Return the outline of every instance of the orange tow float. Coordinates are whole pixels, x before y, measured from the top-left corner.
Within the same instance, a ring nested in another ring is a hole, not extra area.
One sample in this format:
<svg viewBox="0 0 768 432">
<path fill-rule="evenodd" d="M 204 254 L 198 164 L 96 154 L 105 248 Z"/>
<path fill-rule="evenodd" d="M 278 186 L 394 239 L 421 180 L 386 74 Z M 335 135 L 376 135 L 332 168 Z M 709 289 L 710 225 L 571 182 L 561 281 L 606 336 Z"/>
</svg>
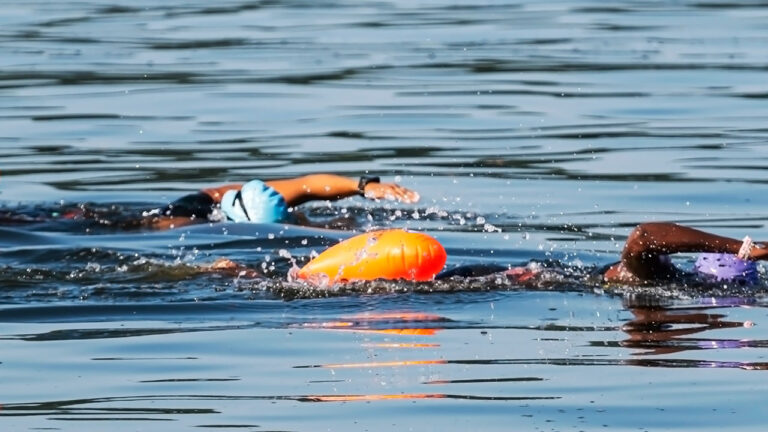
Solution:
<svg viewBox="0 0 768 432">
<path fill-rule="evenodd" d="M 331 247 L 312 260 L 297 272 L 297 278 L 313 283 L 323 285 L 357 281 L 368 281 L 378 279 L 421 281 L 432 280 L 437 273 L 441 271 L 446 262 L 447 254 L 442 245 L 431 236 L 421 233 L 408 232 L 400 229 L 392 229 L 361 234 L 341 242 Z"/>
</svg>

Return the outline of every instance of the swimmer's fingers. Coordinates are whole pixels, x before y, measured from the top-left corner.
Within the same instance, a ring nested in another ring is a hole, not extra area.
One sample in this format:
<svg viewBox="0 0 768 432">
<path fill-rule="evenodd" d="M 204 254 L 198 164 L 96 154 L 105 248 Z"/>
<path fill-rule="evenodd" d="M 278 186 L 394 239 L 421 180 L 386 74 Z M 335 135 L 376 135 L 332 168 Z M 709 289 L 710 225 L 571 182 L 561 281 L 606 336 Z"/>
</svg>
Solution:
<svg viewBox="0 0 768 432">
<path fill-rule="evenodd" d="M 525 267 L 516 267 L 506 271 L 505 274 L 509 280 L 520 283 L 525 282 L 535 277 L 539 272 L 538 270 L 529 269 Z"/>
<path fill-rule="evenodd" d="M 414 191 L 396 184 L 390 183 L 368 183 L 365 188 L 365 197 L 369 199 L 379 199 L 394 200 L 406 203 L 416 203 L 420 198 L 419 194 Z"/>
<path fill-rule="evenodd" d="M 768 260 L 768 243 L 764 242 L 757 242 L 754 247 L 750 250 L 750 254 L 749 258 L 755 260 Z"/>
<path fill-rule="evenodd" d="M 236 263 L 226 258 L 219 258 L 214 263 L 204 269 L 209 271 L 233 276 L 239 278 L 246 278 L 250 279 L 254 278 L 258 278 L 262 276 L 258 271 Z"/>
<path fill-rule="evenodd" d="M 210 269 L 215 270 L 233 270 L 238 268 L 238 265 L 234 262 L 226 258 L 218 258 L 212 265 L 211 263 Z"/>
</svg>

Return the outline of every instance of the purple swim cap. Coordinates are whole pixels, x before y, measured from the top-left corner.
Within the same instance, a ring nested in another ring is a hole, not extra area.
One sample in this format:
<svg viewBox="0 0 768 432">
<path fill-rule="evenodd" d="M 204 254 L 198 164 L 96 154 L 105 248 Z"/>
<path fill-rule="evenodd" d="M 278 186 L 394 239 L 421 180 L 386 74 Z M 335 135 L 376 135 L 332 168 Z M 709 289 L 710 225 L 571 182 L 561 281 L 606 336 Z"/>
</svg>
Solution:
<svg viewBox="0 0 768 432">
<path fill-rule="evenodd" d="M 706 253 L 700 255 L 694 266 L 695 270 L 700 274 L 712 277 L 718 281 L 730 281 L 748 284 L 756 284 L 759 280 L 756 262 L 741 259 L 732 254 L 716 253 Z"/>
</svg>

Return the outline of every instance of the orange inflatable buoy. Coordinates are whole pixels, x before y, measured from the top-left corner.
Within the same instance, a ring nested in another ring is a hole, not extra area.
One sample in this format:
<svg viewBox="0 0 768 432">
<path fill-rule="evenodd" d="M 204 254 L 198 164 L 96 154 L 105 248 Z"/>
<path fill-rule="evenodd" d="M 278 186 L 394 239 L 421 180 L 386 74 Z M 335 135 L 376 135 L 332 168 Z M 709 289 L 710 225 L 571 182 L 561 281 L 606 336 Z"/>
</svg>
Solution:
<svg viewBox="0 0 768 432">
<path fill-rule="evenodd" d="M 355 236 L 331 247 L 312 260 L 297 272 L 297 278 L 321 285 L 353 281 L 362 281 L 379 279 L 419 281 L 431 280 L 444 266 L 447 256 L 445 250 L 437 240 L 426 234 L 409 232 L 398 229 L 375 231 Z"/>
</svg>

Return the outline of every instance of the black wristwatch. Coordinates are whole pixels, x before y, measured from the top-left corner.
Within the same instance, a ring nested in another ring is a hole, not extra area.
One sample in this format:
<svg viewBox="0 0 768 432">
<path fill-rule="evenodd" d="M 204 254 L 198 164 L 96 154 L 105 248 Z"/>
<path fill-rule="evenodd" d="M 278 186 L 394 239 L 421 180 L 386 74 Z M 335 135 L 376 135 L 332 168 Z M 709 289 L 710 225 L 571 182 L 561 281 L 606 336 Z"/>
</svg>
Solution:
<svg viewBox="0 0 768 432">
<path fill-rule="evenodd" d="M 358 183 L 358 190 L 361 195 L 365 195 L 365 187 L 370 183 L 380 183 L 380 178 L 377 176 L 361 176 Z"/>
</svg>

